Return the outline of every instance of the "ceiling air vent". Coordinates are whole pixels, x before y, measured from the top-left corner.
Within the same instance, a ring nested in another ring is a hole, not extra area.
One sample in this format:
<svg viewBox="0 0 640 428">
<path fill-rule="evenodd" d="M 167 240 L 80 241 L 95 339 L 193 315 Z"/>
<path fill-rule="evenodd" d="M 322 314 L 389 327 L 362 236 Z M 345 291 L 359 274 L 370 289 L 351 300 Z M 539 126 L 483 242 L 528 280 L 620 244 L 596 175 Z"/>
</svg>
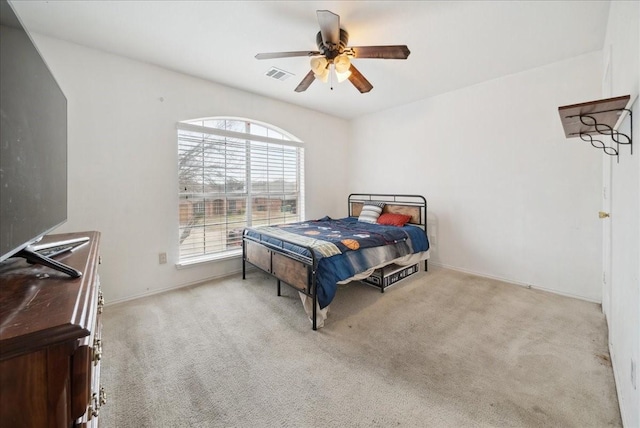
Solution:
<svg viewBox="0 0 640 428">
<path fill-rule="evenodd" d="M 294 74 L 274 67 L 272 67 L 264 74 L 267 76 L 273 78 L 277 80 L 284 81 Z"/>
</svg>

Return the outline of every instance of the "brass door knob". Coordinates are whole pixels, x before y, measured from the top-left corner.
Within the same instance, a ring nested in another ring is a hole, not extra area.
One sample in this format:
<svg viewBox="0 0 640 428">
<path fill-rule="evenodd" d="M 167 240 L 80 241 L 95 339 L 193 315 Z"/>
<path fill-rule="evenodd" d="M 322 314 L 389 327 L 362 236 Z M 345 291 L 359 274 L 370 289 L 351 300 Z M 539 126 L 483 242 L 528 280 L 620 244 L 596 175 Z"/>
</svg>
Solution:
<svg viewBox="0 0 640 428">
<path fill-rule="evenodd" d="M 606 212 L 600 211 L 599 210 L 599 214 L 598 214 L 600 219 L 602 219 L 610 217 L 610 214 Z"/>
</svg>

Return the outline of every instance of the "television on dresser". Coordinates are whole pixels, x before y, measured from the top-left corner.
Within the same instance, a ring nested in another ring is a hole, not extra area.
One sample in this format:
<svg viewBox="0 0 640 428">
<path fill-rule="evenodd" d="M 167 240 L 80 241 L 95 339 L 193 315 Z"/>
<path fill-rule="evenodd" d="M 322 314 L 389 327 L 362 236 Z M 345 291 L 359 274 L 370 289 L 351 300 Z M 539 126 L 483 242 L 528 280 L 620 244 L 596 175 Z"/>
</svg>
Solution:
<svg viewBox="0 0 640 428">
<path fill-rule="evenodd" d="M 81 273 L 44 255 L 33 247 L 41 238 L 67 220 L 67 99 L 12 6 L 7 0 L 0 0 L 0 212 L 0 264 L 13 257 L 22 257 L 33 263 L 45 264 L 75 277 Z"/>
</svg>

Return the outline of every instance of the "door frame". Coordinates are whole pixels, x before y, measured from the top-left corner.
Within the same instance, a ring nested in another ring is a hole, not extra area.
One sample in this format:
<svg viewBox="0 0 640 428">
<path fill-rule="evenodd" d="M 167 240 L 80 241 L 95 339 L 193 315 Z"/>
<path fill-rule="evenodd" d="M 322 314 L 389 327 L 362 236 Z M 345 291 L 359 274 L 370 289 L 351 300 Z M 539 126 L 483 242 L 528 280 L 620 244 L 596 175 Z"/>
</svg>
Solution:
<svg viewBox="0 0 640 428">
<path fill-rule="evenodd" d="M 609 321 L 611 314 L 612 293 L 613 293 L 611 273 L 612 261 L 612 221 L 611 216 L 602 219 L 602 309 L 610 331 L 612 326 Z M 613 156 L 603 154 L 602 199 L 601 207 L 604 212 L 611 214 L 612 200 L 613 195 L 611 194 L 612 168 Z M 603 70 L 602 79 L 602 94 L 603 98 L 610 98 L 613 92 L 612 71 L 612 46 L 609 44 L 604 52 Z M 611 144 L 611 141 L 603 141 L 607 144 Z M 613 337 L 610 333 L 608 337 Z M 606 136 L 606 140 L 610 139 Z"/>
</svg>

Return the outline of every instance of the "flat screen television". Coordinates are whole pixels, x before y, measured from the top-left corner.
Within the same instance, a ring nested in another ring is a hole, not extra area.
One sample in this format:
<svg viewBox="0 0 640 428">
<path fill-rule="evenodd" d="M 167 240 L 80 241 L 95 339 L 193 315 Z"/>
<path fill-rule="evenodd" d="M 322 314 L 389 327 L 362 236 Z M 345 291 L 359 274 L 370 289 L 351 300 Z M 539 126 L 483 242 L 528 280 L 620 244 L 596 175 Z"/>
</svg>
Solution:
<svg viewBox="0 0 640 428">
<path fill-rule="evenodd" d="M 64 271 L 66 266 L 35 251 L 30 246 L 67 220 L 67 99 L 19 18 L 7 0 L 0 0 L 0 239 L 0 263 L 12 257 L 24 257 L 30 262 L 44 264 L 74 276 L 79 276 L 77 270 Z"/>
</svg>

